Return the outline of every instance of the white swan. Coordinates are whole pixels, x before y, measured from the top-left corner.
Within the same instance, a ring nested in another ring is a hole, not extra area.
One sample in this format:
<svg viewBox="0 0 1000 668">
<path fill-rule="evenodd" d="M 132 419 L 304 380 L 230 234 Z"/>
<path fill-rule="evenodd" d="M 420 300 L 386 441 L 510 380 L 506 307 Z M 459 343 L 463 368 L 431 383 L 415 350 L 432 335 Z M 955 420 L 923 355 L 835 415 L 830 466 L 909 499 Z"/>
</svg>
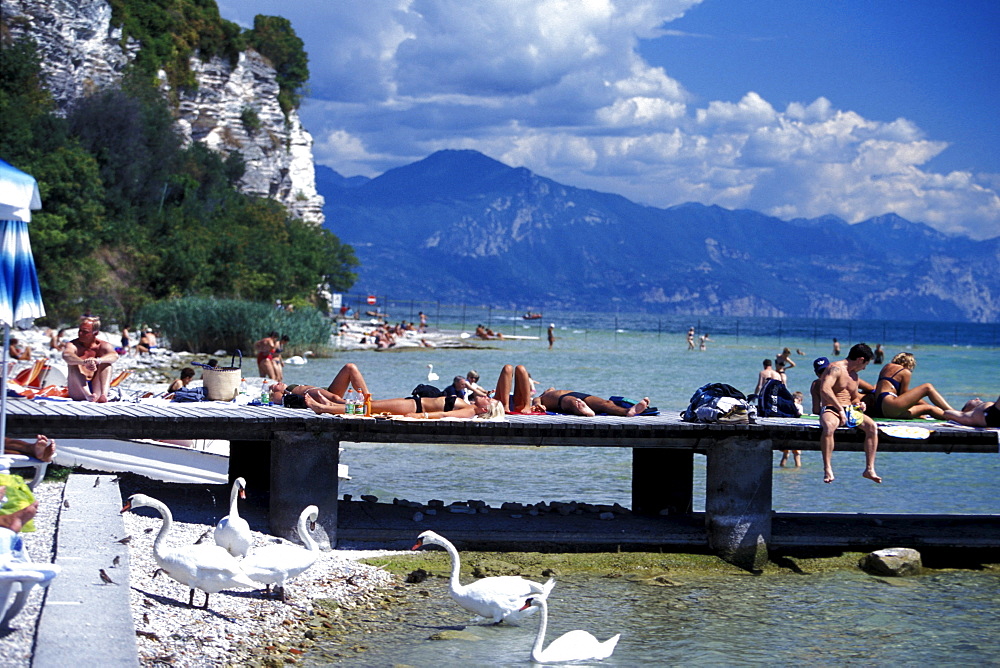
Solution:
<svg viewBox="0 0 1000 668">
<path fill-rule="evenodd" d="M 310 529 L 318 517 L 318 508 L 314 505 L 309 505 L 301 512 L 297 526 L 297 531 L 301 540 L 305 543 L 305 547 L 292 544 L 271 545 L 253 551 L 240 563 L 248 576 L 257 583 L 265 585 L 268 591 L 274 585 L 277 592 L 283 600 L 287 600 L 284 587 L 286 581 L 302 573 L 314 564 L 319 555 L 319 546 L 311 536 Z"/>
<path fill-rule="evenodd" d="M 300 356 L 298 355 L 290 357 L 282 362 L 285 364 L 294 365 L 305 365 L 308 361 L 308 357 L 314 355 L 313 351 L 306 351 Z"/>
<path fill-rule="evenodd" d="M 155 499 L 142 494 L 135 494 L 130 497 L 121 512 L 141 507 L 149 507 L 159 512 L 164 521 L 153 545 L 154 556 L 158 565 L 168 576 L 190 588 L 189 606 L 193 606 L 194 590 L 199 589 L 206 593 L 203 609 L 208 607 L 209 594 L 237 587 L 255 589 L 256 585 L 242 570 L 238 561 L 224 549 L 216 545 L 199 544 L 180 547 L 170 547 L 165 544 L 165 538 L 172 525 L 172 513 L 166 505 Z"/>
<path fill-rule="evenodd" d="M 530 655 L 532 661 L 538 663 L 548 663 L 587 660 L 601 660 L 611 656 L 620 638 L 620 633 L 602 642 L 588 632 L 581 630 L 570 631 L 553 640 L 548 647 L 543 649 L 544 639 L 546 634 L 548 613 L 546 600 L 544 596 L 529 598 L 522 608 L 526 610 L 541 608 L 541 616 L 535 642 Z"/>
<path fill-rule="evenodd" d="M 435 381 L 439 380 L 439 375 L 433 371 L 433 364 L 428 364 L 427 367 L 429 370 L 427 376 L 428 381 Z"/>
<path fill-rule="evenodd" d="M 238 498 L 246 498 L 245 492 L 246 482 L 244 478 L 240 477 L 234 481 L 231 491 L 229 514 L 221 519 L 217 524 L 214 531 L 214 540 L 217 545 L 227 550 L 233 557 L 244 558 L 251 547 L 253 541 L 250 527 L 247 521 L 238 514 Z"/>
<path fill-rule="evenodd" d="M 450 595 L 460 606 L 484 618 L 491 619 L 495 624 L 502 621 L 515 622 L 532 613 L 535 609 L 523 609 L 524 600 L 534 595 L 547 596 L 556 582 L 551 578 L 543 585 L 518 576 L 498 576 L 482 578 L 464 587 L 459 581 L 460 569 L 460 557 L 458 551 L 451 542 L 433 531 L 425 531 L 419 535 L 417 542 L 411 549 L 415 550 L 427 544 L 441 545 L 450 555 L 452 566 L 449 584 Z"/>
</svg>

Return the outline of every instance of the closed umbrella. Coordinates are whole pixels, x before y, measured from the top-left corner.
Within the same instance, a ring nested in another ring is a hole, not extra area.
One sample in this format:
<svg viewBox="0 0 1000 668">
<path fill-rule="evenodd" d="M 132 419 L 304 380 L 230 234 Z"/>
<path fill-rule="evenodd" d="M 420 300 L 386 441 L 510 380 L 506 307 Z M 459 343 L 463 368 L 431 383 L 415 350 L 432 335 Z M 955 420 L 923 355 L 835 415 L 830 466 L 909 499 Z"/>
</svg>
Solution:
<svg viewBox="0 0 1000 668">
<path fill-rule="evenodd" d="M 0 159 L 0 267 L 0 321 L 3 327 L 3 366 L 0 375 L 0 444 L 6 436 L 7 366 L 11 326 L 28 327 L 37 318 L 45 315 L 27 228 L 31 218 L 30 210 L 41 208 L 41 201 L 36 179 Z"/>
</svg>

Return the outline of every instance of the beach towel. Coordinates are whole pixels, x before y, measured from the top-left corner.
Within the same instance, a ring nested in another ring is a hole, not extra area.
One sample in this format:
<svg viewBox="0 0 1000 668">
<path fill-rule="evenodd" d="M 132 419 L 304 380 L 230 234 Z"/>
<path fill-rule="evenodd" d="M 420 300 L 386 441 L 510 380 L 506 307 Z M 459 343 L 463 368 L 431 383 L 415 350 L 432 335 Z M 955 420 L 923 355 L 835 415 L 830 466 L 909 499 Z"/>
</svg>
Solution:
<svg viewBox="0 0 1000 668">
<path fill-rule="evenodd" d="M 635 405 L 637 401 L 620 396 L 610 396 L 609 401 L 622 408 L 628 409 Z M 655 416 L 661 414 L 655 406 L 648 406 L 647 409 L 636 415 L 643 416 Z"/>
<path fill-rule="evenodd" d="M 175 402 L 193 402 L 206 401 L 205 390 L 203 387 L 196 387 L 194 388 L 181 388 L 175 391 L 172 401 Z"/>
</svg>

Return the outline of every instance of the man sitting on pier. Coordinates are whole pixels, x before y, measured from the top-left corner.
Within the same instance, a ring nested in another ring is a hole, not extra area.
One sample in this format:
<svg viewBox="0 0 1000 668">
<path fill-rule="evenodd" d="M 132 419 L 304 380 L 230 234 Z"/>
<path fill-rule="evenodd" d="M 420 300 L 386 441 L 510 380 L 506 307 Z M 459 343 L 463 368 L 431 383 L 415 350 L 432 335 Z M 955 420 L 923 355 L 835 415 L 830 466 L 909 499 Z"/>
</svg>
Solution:
<svg viewBox="0 0 1000 668">
<path fill-rule="evenodd" d="M 120 359 L 112 344 L 97 337 L 101 324 L 100 319 L 91 317 L 83 320 L 79 326 L 77 338 L 67 343 L 63 352 L 63 359 L 68 364 L 67 383 L 70 398 L 77 401 L 108 402 L 107 393 L 110 383 L 111 365 Z"/>
<path fill-rule="evenodd" d="M 861 429 L 865 435 L 864 447 L 866 458 L 866 467 L 862 475 L 878 483 L 882 482 L 874 468 L 877 445 L 877 427 L 873 420 L 865 414 L 859 386 L 858 372 L 864 370 L 873 357 L 873 352 L 865 343 L 859 343 L 851 348 L 846 359 L 830 363 L 823 371 L 819 381 L 819 394 L 822 406 L 820 420 L 822 429 L 821 448 L 824 470 L 824 483 L 832 483 L 835 478 L 831 464 L 835 431 L 842 426 Z"/>
</svg>

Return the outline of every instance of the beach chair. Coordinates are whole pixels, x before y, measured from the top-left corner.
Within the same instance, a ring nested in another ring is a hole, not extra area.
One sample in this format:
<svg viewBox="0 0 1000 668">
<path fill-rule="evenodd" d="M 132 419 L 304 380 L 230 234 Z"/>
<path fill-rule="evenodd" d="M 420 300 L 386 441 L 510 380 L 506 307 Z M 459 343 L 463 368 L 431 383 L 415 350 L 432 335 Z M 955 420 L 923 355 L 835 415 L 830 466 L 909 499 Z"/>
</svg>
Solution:
<svg viewBox="0 0 1000 668">
<path fill-rule="evenodd" d="M 130 399 L 132 393 L 126 389 L 127 384 L 126 381 L 133 375 L 133 370 L 124 370 L 117 375 L 109 384 L 108 399 L 112 401 Z"/>
<path fill-rule="evenodd" d="M 43 480 L 50 462 L 45 462 L 29 456 L 20 454 L 0 454 L 0 474 L 5 474 L 9 473 L 11 468 L 34 468 L 34 475 L 30 480 L 26 480 L 28 486 L 32 490 Z"/>
<path fill-rule="evenodd" d="M 40 359 L 34 362 L 31 367 L 23 370 L 16 375 L 12 380 L 23 387 L 34 389 L 40 389 L 44 387 L 46 378 L 51 368 L 46 360 Z"/>
<path fill-rule="evenodd" d="M 28 559 L 21 536 L 6 528 L 0 528 L 0 634 L 6 634 L 10 629 L 10 623 L 21 610 L 26 602 L 32 588 L 36 585 L 47 587 L 62 569 L 57 564 L 35 563 Z"/>
</svg>

